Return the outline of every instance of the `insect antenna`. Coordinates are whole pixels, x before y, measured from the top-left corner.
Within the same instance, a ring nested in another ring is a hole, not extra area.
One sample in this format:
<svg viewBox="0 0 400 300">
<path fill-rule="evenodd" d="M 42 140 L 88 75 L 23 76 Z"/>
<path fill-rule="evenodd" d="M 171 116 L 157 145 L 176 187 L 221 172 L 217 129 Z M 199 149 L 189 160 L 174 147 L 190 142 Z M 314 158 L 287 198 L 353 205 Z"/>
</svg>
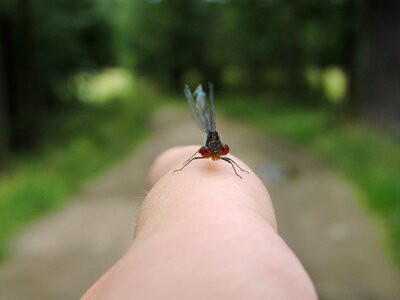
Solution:
<svg viewBox="0 0 400 300">
<path fill-rule="evenodd" d="M 191 160 L 199 151 L 198 149 L 193 155 L 184 162 L 181 164 L 184 164 Z"/>
</svg>

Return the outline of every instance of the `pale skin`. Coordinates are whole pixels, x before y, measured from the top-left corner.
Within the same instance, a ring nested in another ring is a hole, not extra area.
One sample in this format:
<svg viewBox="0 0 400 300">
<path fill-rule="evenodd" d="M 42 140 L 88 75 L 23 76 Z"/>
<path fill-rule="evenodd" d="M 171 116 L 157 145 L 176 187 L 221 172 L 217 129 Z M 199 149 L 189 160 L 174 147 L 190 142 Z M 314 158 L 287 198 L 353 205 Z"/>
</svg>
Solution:
<svg viewBox="0 0 400 300">
<path fill-rule="evenodd" d="M 251 169 L 236 157 L 229 156 L 250 173 L 241 173 L 243 180 L 237 177 L 229 164 L 221 160 L 201 159 L 195 160 L 182 171 L 173 173 L 174 169 L 180 168 L 182 162 L 200 148 L 199 145 L 173 148 L 161 154 L 153 164 L 149 176 L 152 187 L 145 199 L 138 218 L 134 241 L 127 253 L 86 292 L 82 299 L 110 300 L 125 299 L 271 299 L 317 299 L 314 287 L 302 265 L 277 232 L 277 224 L 269 194 L 260 180 Z"/>
</svg>

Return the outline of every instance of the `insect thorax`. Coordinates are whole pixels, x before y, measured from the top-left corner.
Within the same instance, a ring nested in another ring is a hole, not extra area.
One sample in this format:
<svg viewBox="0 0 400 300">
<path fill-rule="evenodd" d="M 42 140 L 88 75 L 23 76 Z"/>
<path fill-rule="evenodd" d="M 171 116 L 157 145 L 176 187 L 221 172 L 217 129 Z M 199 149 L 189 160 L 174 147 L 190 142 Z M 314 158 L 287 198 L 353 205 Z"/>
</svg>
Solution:
<svg viewBox="0 0 400 300">
<path fill-rule="evenodd" d="M 218 134 L 218 132 L 209 132 L 206 139 L 205 146 L 210 150 L 213 155 L 219 155 L 220 151 L 221 147 L 222 149 L 222 144 Z"/>
</svg>

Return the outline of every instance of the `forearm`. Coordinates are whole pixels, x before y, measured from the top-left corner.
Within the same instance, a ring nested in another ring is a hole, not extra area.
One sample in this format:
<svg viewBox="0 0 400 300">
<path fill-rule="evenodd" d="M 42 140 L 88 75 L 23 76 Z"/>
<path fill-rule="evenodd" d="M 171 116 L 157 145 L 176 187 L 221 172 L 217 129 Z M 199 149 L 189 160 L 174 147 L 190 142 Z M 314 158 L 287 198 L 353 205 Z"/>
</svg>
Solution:
<svg viewBox="0 0 400 300">
<path fill-rule="evenodd" d="M 156 162 L 151 172 L 151 179 L 155 184 L 144 201 L 138 221 L 135 241 L 124 257 L 89 292 L 84 299 L 222 299 L 316 299 L 314 290 L 308 277 L 300 263 L 276 232 L 276 223 L 270 199 L 263 185 L 253 173 L 245 174 L 242 180 L 235 176 L 229 164 L 217 163 L 205 160 L 194 163 L 183 171 L 172 174 L 172 170 L 193 148 L 180 148 L 164 153 Z"/>
</svg>

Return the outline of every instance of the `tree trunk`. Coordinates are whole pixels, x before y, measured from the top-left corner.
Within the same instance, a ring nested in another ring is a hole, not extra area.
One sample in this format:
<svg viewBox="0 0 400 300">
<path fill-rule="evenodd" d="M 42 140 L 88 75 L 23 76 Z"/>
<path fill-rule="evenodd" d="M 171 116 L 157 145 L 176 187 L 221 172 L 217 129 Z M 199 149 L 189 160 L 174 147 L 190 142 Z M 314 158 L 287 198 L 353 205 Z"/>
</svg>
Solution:
<svg viewBox="0 0 400 300">
<path fill-rule="evenodd" d="M 31 0 L 17 0 L 16 3 L 15 50 L 16 54 L 12 54 L 13 66 L 16 68 L 15 77 L 17 87 L 12 107 L 14 117 L 11 121 L 13 131 L 13 143 L 17 148 L 28 149 L 35 147 L 38 143 L 38 139 L 41 119 L 43 110 L 43 103 L 38 93 L 37 74 L 35 51 L 36 48 L 34 34 L 34 20 Z"/>
<path fill-rule="evenodd" d="M 358 1 L 348 1 L 345 7 L 346 13 L 344 17 L 353 19 L 352 23 L 352 27 L 347 29 L 343 36 L 344 42 L 344 46 L 342 54 L 344 67 L 347 75 L 348 80 L 347 91 L 343 107 L 342 107 L 345 117 L 351 119 L 358 116 L 362 102 L 359 89 L 361 73 L 362 69 L 361 60 L 363 54 L 362 33 L 362 18 L 364 14 L 364 6 Z"/>
<path fill-rule="evenodd" d="M 400 16 L 400 1 L 386 0 L 368 0 L 366 8 L 366 19 L 365 27 L 366 49 L 364 65 L 365 75 L 362 84 L 362 90 L 363 110 L 366 115 L 373 118 L 374 120 L 387 121 L 400 119 Z"/>
<path fill-rule="evenodd" d="M 8 107 L 9 101 L 9 87 L 6 79 L 5 54 L 4 49 L 7 44 L 7 37 L 10 33 L 6 31 L 10 28 L 9 19 L 6 15 L 0 14 L 0 173 L 6 169 L 9 156 L 10 146 L 9 118 L 9 111 Z"/>
<path fill-rule="evenodd" d="M 291 96 L 296 100 L 301 92 L 302 81 L 301 78 L 301 48 L 299 38 L 300 34 L 299 30 L 301 22 L 299 18 L 298 9 L 298 3 L 294 0 L 289 0 L 288 3 L 288 10 L 289 16 L 287 23 L 287 31 L 286 33 L 288 37 L 287 44 L 286 54 L 287 54 L 285 58 L 286 62 L 286 67 L 288 78 L 288 85 L 287 89 Z"/>
</svg>

